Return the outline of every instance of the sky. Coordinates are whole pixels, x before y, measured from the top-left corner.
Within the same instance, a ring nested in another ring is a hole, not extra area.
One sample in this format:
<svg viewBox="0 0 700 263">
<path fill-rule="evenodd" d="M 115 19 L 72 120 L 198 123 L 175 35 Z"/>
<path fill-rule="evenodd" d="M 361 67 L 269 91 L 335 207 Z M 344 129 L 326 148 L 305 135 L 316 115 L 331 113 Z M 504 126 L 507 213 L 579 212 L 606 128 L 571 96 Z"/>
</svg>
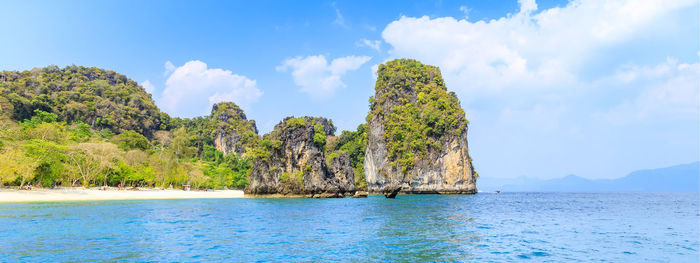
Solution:
<svg viewBox="0 0 700 263">
<path fill-rule="evenodd" d="M 481 177 L 512 178 L 524 176 L 545 179 L 574 174 L 591 179 L 620 177 L 634 170 L 663 167 L 696 161 L 700 158 L 700 9 L 698 1 L 626 0 L 558 1 L 511 0 L 505 1 L 415 1 L 405 0 L 369 1 L 47 1 L 4 1 L 0 14 L 0 70 L 28 70 L 35 67 L 76 65 L 93 66 L 117 71 L 140 83 L 153 97 L 157 105 L 171 116 L 191 117 L 209 114 L 213 102 L 234 101 L 244 109 L 249 119 L 255 119 L 261 133 L 267 133 L 286 116 L 322 116 L 332 119 L 338 130 L 353 130 L 366 119 L 369 97 L 374 94 L 375 70 L 379 64 L 397 58 L 412 58 L 441 68 L 448 90 L 456 92 L 470 122 L 468 140 L 475 167 Z"/>
</svg>

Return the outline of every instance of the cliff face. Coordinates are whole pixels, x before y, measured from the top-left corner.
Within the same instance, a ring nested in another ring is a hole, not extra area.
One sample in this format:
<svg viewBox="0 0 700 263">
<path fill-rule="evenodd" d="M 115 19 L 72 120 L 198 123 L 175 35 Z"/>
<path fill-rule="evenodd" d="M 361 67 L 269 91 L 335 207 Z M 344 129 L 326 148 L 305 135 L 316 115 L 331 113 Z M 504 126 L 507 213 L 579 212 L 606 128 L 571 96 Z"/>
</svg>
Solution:
<svg viewBox="0 0 700 263">
<path fill-rule="evenodd" d="M 214 128 L 212 134 L 213 142 L 216 149 L 226 154 L 235 153 L 241 154 L 245 153 L 246 147 L 251 147 L 255 142 L 258 132 L 256 126 L 255 121 L 251 120 L 247 120 L 246 116 L 243 111 L 238 106 L 231 102 L 224 102 L 213 105 L 212 112 L 210 118 L 214 124 Z"/>
<path fill-rule="evenodd" d="M 326 138 L 333 135 L 335 128 L 330 121 L 324 118 L 316 118 L 306 117 L 300 118 L 288 117 L 275 126 L 274 130 L 263 137 L 258 148 L 253 151 L 254 162 L 250 177 L 250 184 L 245 190 L 245 194 L 264 195 L 269 194 L 292 195 L 312 197 L 340 197 L 354 193 L 355 189 L 354 180 L 354 174 L 347 154 L 335 154 L 327 157 L 324 153 Z"/>
<path fill-rule="evenodd" d="M 364 167 L 368 190 L 372 192 L 389 193 L 399 190 L 405 193 L 438 193 L 451 194 L 476 193 L 476 177 L 469 157 L 467 139 L 468 122 L 455 94 L 447 91 L 438 68 L 412 60 L 400 59 L 379 66 L 375 94 L 371 101 L 371 111 L 367 117 L 368 125 L 368 144 L 365 152 Z"/>
</svg>

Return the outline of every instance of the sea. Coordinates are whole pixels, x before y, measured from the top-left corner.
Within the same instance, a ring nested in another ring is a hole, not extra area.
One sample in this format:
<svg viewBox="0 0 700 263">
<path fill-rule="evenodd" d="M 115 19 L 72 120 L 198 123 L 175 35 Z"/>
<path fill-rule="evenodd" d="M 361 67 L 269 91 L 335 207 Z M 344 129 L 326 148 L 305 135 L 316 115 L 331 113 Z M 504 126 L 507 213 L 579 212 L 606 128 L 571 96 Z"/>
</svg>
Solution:
<svg viewBox="0 0 700 263">
<path fill-rule="evenodd" d="M 467 195 L 400 195 L 395 199 L 387 199 L 382 196 L 354 199 L 257 198 L 119 201 L 86 201 L 0 204 L 0 262 L 436 262 L 699 262 L 700 214 L 699 193 L 509 193 Z"/>
</svg>

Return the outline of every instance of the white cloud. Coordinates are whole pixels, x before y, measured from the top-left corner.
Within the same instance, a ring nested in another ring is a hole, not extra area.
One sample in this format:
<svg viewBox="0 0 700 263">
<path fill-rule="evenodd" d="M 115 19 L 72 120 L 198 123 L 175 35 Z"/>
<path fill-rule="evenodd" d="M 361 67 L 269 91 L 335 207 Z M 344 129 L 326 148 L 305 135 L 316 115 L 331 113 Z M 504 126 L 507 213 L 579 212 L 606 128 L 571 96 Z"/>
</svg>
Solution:
<svg viewBox="0 0 700 263">
<path fill-rule="evenodd" d="M 538 5 L 532 0 L 522 0 L 520 13 L 495 20 L 471 22 L 448 17 L 430 18 L 426 16 L 418 18 L 404 17 L 389 24 L 382 33 L 385 42 L 393 46 L 389 53 L 395 57 L 411 57 L 440 66 L 448 82 L 455 83 L 461 89 L 470 92 L 470 98 L 475 93 L 497 92 L 507 89 L 562 87 L 578 79 L 579 73 L 598 52 L 640 35 L 649 34 L 649 26 L 658 25 L 658 19 L 694 4 L 692 0 L 672 1 L 574 1 L 565 7 L 548 9 L 535 14 Z"/>
<path fill-rule="evenodd" d="M 336 15 L 336 17 L 333 23 L 344 27 L 346 26 L 344 18 L 340 11 L 336 6 L 336 4 L 334 1 L 332 4 L 333 9 L 334 8 Z"/>
<path fill-rule="evenodd" d="M 204 62 L 196 60 L 188 62 L 181 66 L 174 69 L 172 73 L 166 81 L 166 86 L 159 101 L 162 108 L 167 112 L 176 116 L 183 117 L 192 117 L 205 115 L 209 113 L 213 104 L 217 102 L 226 101 L 232 101 L 241 106 L 244 110 L 248 110 L 251 104 L 257 100 L 263 93 L 257 88 L 256 81 L 252 80 L 245 76 L 234 74 L 228 70 L 213 68 L 208 68 Z"/>
<path fill-rule="evenodd" d="M 469 18 L 469 12 L 472 10 L 466 6 L 460 6 L 459 10 L 464 13 L 464 18 L 467 19 Z"/>
<path fill-rule="evenodd" d="M 691 0 L 668 1 L 654 0 L 574 0 L 563 6 L 539 11 L 536 1 L 520 0 L 520 12 L 497 19 L 473 22 L 449 17 L 403 17 L 387 25 L 381 34 L 391 58 L 407 57 L 440 67 L 448 89 L 456 91 L 473 125 L 470 129 L 470 146 L 474 151 L 476 166 L 492 176 L 516 176 L 526 172 L 525 166 L 543 176 L 559 176 L 573 172 L 584 176 L 603 177 L 620 176 L 635 169 L 660 167 L 698 158 L 697 131 L 700 107 L 700 80 L 697 45 L 682 43 L 697 43 L 697 12 L 698 2 Z"/>
<path fill-rule="evenodd" d="M 155 86 L 148 80 L 145 81 L 139 84 L 144 88 L 144 90 L 147 92 L 153 94 L 154 90 L 155 90 Z"/>
<path fill-rule="evenodd" d="M 519 12 L 528 14 L 532 12 L 537 10 L 537 5 L 535 1 L 536 0 L 518 0 L 518 2 L 521 8 Z"/>
<path fill-rule="evenodd" d="M 173 72 L 176 68 L 171 61 L 166 61 L 164 65 L 165 69 L 164 74 L 164 76 L 166 76 Z"/>
<path fill-rule="evenodd" d="M 297 57 L 285 60 L 281 65 L 276 67 L 276 71 L 285 72 L 290 69 L 295 84 L 301 87 L 301 91 L 307 93 L 315 98 L 323 98 L 332 95 L 335 90 L 339 88 L 344 88 L 346 85 L 342 82 L 341 77 L 350 71 L 354 71 L 372 58 L 365 56 L 350 56 L 333 59 L 329 64 L 324 55 L 316 55 L 318 56 Z"/>
<path fill-rule="evenodd" d="M 642 87 L 642 92 L 630 101 L 622 103 L 608 111 L 602 112 L 596 115 L 614 125 L 618 125 L 638 121 L 654 121 L 660 119 L 697 119 L 700 112 L 700 63 L 690 64 L 679 64 L 676 60 L 670 59 L 664 63 L 651 67 L 632 67 L 616 75 L 618 81 L 617 85 L 621 85 L 627 88 Z"/>
<path fill-rule="evenodd" d="M 369 40 L 364 38 L 356 42 L 356 46 L 361 47 L 369 47 L 375 50 L 380 51 L 381 45 L 381 41 L 379 40 Z"/>
</svg>

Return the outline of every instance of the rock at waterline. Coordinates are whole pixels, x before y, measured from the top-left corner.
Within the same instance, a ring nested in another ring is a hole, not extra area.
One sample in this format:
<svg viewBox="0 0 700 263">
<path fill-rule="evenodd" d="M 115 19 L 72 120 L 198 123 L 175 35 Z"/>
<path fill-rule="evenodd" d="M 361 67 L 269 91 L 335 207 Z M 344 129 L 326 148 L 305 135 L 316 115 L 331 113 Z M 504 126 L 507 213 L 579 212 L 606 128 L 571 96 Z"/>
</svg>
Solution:
<svg viewBox="0 0 700 263">
<path fill-rule="evenodd" d="M 327 157 L 324 152 L 326 138 L 334 134 L 335 128 L 330 120 L 323 118 L 301 117 L 302 118 L 288 117 L 274 127 L 272 132 L 264 136 L 258 148 L 253 151 L 254 162 L 250 176 L 250 183 L 245 189 L 245 194 L 262 195 L 275 194 L 285 196 L 301 196 L 319 198 L 342 197 L 355 193 L 354 174 L 347 154 L 338 154 Z"/>
</svg>

